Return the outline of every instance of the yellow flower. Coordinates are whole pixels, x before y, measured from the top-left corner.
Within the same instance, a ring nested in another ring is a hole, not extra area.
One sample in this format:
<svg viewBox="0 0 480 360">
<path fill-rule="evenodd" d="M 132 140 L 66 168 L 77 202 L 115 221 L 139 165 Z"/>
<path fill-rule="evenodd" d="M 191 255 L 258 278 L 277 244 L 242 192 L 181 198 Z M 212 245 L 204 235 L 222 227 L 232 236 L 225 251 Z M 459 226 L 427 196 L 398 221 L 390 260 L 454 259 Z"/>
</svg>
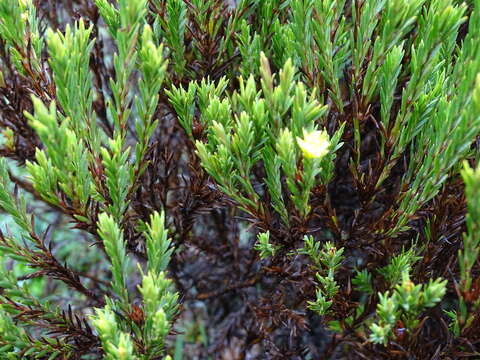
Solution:
<svg viewBox="0 0 480 360">
<path fill-rule="evenodd" d="M 412 290 L 413 290 L 415 286 L 413 282 L 410 280 L 408 279 L 403 282 L 403 286 L 406 292 L 412 292 Z"/>
<path fill-rule="evenodd" d="M 327 154 L 328 154 L 330 144 L 329 137 L 326 131 L 318 131 L 306 132 L 304 129 L 304 138 L 302 139 L 297 137 L 297 142 L 303 153 L 304 157 L 309 158 L 321 158 Z"/>
<path fill-rule="evenodd" d="M 21 14 L 21 18 L 22 22 L 26 22 L 28 19 L 29 15 L 27 11 L 26 11 Z"/>
</svg>

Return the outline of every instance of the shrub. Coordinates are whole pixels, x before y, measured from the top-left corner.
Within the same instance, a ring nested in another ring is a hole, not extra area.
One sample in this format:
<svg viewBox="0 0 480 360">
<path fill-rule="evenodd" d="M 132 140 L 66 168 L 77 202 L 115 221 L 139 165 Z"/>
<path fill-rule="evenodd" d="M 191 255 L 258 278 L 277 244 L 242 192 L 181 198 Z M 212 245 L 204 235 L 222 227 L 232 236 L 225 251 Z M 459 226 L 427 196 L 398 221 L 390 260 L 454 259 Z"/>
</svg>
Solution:
<svg viewBox="0 0 480 360">
<path fill-rule="evenodd" d="M 0 355 L 6 359 L 455 359 L 480 356 L 480 293 L 478 256 L 480 247 L 480 172 L 477 141 L 480 125 L 480 1 L 428 0 L 240 0 L 235 3 L 218 0 L 78 0 L 74 1 L 0 0 L 0 126 L 2 133 L 0 169 L 0 207 L 4 213 L 0 244 Z"/>
</svg>

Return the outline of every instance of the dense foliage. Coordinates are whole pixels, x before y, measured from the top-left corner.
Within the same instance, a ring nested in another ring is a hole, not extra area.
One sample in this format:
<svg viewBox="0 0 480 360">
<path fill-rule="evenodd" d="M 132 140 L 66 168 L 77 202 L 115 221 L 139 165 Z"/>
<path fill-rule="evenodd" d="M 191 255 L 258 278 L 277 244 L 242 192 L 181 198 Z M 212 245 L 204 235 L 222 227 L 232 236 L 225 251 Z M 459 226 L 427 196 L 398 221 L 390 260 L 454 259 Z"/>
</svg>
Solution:
<svg viewBox="0 0 480 360">
<path fill-rule="evenodd" d="M 0 201 L 2 228 L 0 235 L 0 359 L 455 359 L 480 357 L 480 173 L 477 138 L 480 134 L 480 0 L 240 0 L 235 3 L 219 0 L 0 0 Z"/>
</svg>

